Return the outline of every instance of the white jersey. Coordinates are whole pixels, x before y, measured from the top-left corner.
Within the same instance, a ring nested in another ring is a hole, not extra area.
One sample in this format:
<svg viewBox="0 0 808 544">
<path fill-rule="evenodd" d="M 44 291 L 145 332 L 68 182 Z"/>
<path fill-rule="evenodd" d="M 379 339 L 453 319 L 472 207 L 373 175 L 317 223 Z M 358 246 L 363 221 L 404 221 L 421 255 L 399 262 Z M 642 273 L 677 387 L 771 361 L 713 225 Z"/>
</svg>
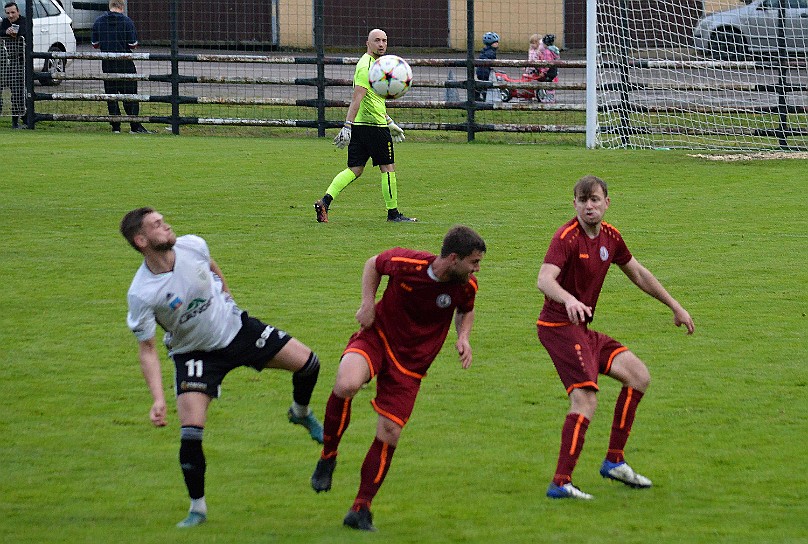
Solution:
<svg viewBox="0 0 808 544">
<path fill-rule="evenodd" d="M 157 323 L 169 333 L 169 355 L 197 350 L 209 351 L 226 347 L 241 329 L 241 312 L 230 295 L 222 290 L 222 281 L 211 271 L 209 249 L 203 238 L 192 235 L 177 237 L 175 247 L 175 263 L 172 271 L 160 274 L 153 274 L 144 262 L 137 271 L 128 292 L 128 307 L 127 324 L 140 342 L 155 337 Z"/>
</svg>

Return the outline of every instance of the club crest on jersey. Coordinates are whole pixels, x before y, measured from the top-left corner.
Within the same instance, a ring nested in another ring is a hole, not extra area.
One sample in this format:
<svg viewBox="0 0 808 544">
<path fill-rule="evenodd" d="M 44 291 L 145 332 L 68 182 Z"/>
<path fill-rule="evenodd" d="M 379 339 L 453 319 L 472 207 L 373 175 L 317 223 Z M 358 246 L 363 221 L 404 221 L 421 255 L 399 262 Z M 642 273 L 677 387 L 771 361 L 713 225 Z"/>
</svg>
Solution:
<svg viewBox="0 0 808 544">
<path fill-rule="evenodd" d="M 448 294 L 442 294 L 437 297 L 436 302 L 437 306 L 442 309 L 448 308 L 452 302 L 451 296 Z"/>
<path fill-rule="evenodd" d="M 602 261 L 607 261 L 609 257 L 609 253 L 606 247 L 605 246 L 601 246 L 599 251 L 599 255 Z"/>
</svg>

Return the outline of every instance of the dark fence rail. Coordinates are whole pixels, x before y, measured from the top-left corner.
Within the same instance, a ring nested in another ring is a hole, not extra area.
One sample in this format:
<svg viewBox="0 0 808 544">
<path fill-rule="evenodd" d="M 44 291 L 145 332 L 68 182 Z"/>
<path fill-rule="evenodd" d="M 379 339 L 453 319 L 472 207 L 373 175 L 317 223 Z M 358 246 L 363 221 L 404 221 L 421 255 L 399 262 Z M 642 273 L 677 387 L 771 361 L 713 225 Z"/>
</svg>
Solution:
<svg viewBox="0 0 808 544">
<path fill-rule="evenodd" d="M 124 80 L 161 83 L 172 86 L 167 94 L 113 94 L 84 90 L 67 92 L 58 90 L 34 91 L 33 121 L 124 122 L 163 123 L 171 125 L 176 135 L 182 125 L 256 126 L 316 128 L 321 136 L 329 128 L 341 127 L 350 92 L 343 92 L 344 99 L 329 98 L 322 92 L 310 98 L 278 98 L 216 95 L 216 85 L 306 87 L 325 90 L 352 87 L 352 79 L 326 76 L 326 69 L 333 67 L 353 67 L 359 57 L 282 56 L 278 55 L 183 53 L 105 53 L 87 51 L 74 53 L 35 53 L 34 58 L 54 58 L 66 61 L 97 61 L 114 58 L 153 63 L 168 68 L 164 73 L 108 74 L 98 72 L 60 73 L 51 75 L 55 83 Z M 522 120 L 511 122 L 478 122 L 476 112 L 486 111 L 519 112 L 585 112 L 585 103 L 542 103 L 536 100 L 503 102 L 497 98 L 503 90 L 522 89 L 534 92 L 541 90 L 585 90 L 583 83 L 524 82 L 430 79 L 416 79 L 408 96 L 387 103 L 390 110 L 457 110 L 466 113 L 466 122 L 401 121 L 400 126 L 412 130 L 464 131 L 472 141 L 476 132 L 583 133 L 586 127 L 579 124 L 545 123 Z M 309 118 L 280 118 L 183 115 L 179 107 L 166 115 L 113 116 L 94 113 L 75 113 L 44 112 L 36 106 L 51 102 L 104 102 L 108 100 L 185 106 L 204 104 L 255 106 L 291 106 L 311 109 Z M 542 61 L 529 63 L 523 60 L 501 60 L 485 61 L 451 58 L 407 58 L 412 67 L 456 68 L 468 73 L 469 67 L 516 68 L 557 66 L 562 69 L 585 68 L 585 61 Z M 317 73 L 309 77 L 257 76 L 248 72 L 240 75 L 187 75 L 185 68 L 188 64 L 242 66 L 258 64 L 273 66 L 317 66 Z M 417 89 L 444 89 L 447 100 L 415 99 Z M 490 99 L 483 102 L 474 100 L 478 89 L 488 92 Z M 189 84 L 203 90 L 197 94 L 182 94 Z"/>
</svg>

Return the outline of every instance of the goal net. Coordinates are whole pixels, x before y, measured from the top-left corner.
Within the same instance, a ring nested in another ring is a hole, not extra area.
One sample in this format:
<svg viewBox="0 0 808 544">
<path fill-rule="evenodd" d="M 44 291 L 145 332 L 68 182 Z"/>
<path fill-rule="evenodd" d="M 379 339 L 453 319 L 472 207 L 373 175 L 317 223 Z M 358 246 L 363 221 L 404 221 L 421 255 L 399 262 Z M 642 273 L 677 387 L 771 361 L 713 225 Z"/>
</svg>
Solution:
<svg viewBox="0 0 808 544">
<path fill-rule="evenodd" d="M 805 63 L 808 50 L 808 0 L 753 0 L 748 4 L 731 0 L 597 0 L 596 15 L 597 117 L 597 145 L 608 147 L 676 148 L 730 150 L 787 150 L 808 148 L 808 70 Z"/>
</svg>

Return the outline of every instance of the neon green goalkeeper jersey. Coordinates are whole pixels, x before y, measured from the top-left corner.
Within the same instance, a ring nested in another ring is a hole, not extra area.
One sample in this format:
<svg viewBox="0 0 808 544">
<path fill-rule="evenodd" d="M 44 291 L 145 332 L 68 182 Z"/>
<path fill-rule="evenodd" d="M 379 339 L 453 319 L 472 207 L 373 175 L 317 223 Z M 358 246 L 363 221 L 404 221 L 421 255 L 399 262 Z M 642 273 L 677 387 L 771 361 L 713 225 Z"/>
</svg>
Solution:
<svg viewBox="0 0 808 544">
<path fill-rule="evenodd" d="M 370 67 L 376 60 L 369 54 L 365 53 L 357 63 L 353 82 L 354 86 L 360 86 L 366 88 L 367 92 L 362 100 L 354 122 L 355 124 L 377 126 L 387 126 L 386 117 L 386 108 L 384 98 L 374 92 L 370 85 L 369 81 L 368 72 Z"/>
</svg>

